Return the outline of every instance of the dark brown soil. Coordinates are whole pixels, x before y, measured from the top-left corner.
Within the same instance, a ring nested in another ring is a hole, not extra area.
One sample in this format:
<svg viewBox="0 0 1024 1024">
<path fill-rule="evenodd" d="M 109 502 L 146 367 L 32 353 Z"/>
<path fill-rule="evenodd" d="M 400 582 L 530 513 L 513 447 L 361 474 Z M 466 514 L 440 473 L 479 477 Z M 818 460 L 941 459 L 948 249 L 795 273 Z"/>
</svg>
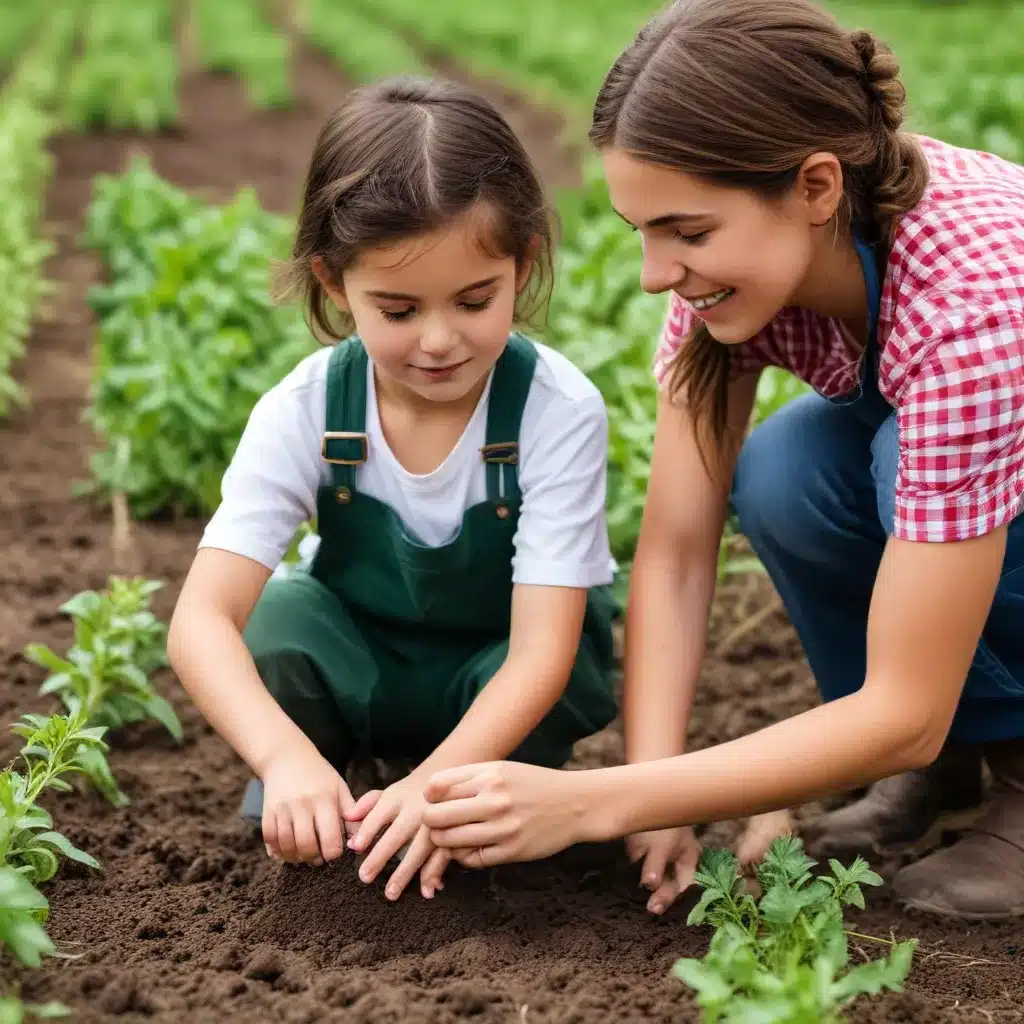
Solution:
<svg viewBox="0 0 1024 1024">
<path fill-rule="evenodd" d="M 115 736 L 112 764 L 133 805 L 116 811 L 91 794 L 69 794 L 52 803 L 58 828 L 103 862 L 102 874 L 67 865 L 47 888 L 52 907 L 51 932 L 65 951 L 80 955 L 19 976 L 26 999 L 62 999 L 74 1007 L 76 1021 L 403 1022 L 671 1022 L 698 1019 L 692 1001 L 668 973 L 676 957 L 701 954 L 707 935 L 684 924 L 691 898 L 659 920 L 647 916 L 636 870 L 627 864 L 620 844 L 574 850 L 549 862 L 482 873 L 451 872 L 445 891 L 429 904 L 413 893 L 394 905 L 357 881 L 350 861 L 319 869 L 276 866 L 234 815 L 246 771 L 240 761 L 204 724 L 173 679 L 160 680 L 185 722 L 186 740 L 180 749 L 157 727 L 133 727 Z M 254 184 L 267 205 L 288 211 L 297 196 L 311 140 L 345 83 L 322 62 L 307 55 L 298 66 L 299 108 L 290 114 L 249 114 L 235 83 L 202 75 L 185 83 L 187 129 L 165 139 L 63 138 L 53 144 L 59 164 L 48 211 L 60 246 L 48 270 L 60 286 L 47 321 L 35 333 L 21 375 L 33 396 L 33 408 L 0 427 L 0 544 L 6 555 L 0 577 L 0 714 L 4 730 L 22 712 L 53 707 L 36 693 L 42 672 L 20 656 L 29 640 L 66 650 L 71 632 L 57 605 L 83 588 L 102 587 L 113 566 L 109 515 L 70 498 L 71 481 L 84 477 L 91 438 L 80 421 L 89 380 L 90 320 L 83 296 L 99 272 L 93 257 L 73 248 L 94 173 L 120 170 L 133 146 L 152 153 L 157 169 L 177 182 L 223 197 L 242 184 Z M 862 932 L 920 938 L 924 947 L 905 994 L 859 1003 L 853 1021 L 1021 1020 L 1024 925 L 954 926 L 903 913 L 883 891 L 856 922 Z M 694 724 L 694 741 L 701 746 L 747 732 L 809 705 L 814 693 L 792 633 L 778 615 L 724 659 L 708 659 Z M 168 583 L 158 610 L 167 616 L 202 527 L 199 522 L 137 526 L 139 569 Z M 614 728 L 580 746 L 580 764 L 612 763 L 622 756 L 618 730 Z M 736 619 L 736 605 L 767 597 L 739 584 L 718 603 L 715 637 Z M 734 835 L 734 826 L 718 826 L 711 833 L 720 840 Z M 4 738 L 5 757 L 16 748 Z"/>
</svg>

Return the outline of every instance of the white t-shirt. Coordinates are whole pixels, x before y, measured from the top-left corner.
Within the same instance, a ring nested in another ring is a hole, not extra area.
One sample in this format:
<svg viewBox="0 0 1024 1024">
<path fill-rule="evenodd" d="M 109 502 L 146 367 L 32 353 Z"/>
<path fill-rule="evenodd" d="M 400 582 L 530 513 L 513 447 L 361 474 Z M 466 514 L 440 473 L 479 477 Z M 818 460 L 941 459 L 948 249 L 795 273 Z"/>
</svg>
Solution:
<svg viewBox="0 0 1024 1024">
<path fill-rule="evenodd" d="M 615 565 L 610 552 L 605 515 L 607 476 L 607 411 L 597 387 L 562 354 L 537 342 L 538 358 L 520 429 L 518 478 L 523 500 L 514 541 L 513 576 L 514 583 L 588 588 L 612 582 Z M 331 347 L 312 353 L 256 403 L 222 483 L 222 502 L 207 525 L 199 545 L 241 554 L 275 571 L 300 525 L 316 514 L 317 487 L 331 482 L 331 467 L 320 455 L 326 415 L 326 383 Z M 397 461 L 383 435 L 379 419 L 372 361 L 368 361 L 366 432 L 368 436 L 368 461 L 356 467 L 355 488 L 392 506 L 411 535 L 427 546 L 441 546 L 457 536 L 466 508 L 486 500 L 486 473 L 480 450 L 485 443 L 490 380 L 458 444 L 438 468 L 424 476 L 410 473 Z"/>
</svg>

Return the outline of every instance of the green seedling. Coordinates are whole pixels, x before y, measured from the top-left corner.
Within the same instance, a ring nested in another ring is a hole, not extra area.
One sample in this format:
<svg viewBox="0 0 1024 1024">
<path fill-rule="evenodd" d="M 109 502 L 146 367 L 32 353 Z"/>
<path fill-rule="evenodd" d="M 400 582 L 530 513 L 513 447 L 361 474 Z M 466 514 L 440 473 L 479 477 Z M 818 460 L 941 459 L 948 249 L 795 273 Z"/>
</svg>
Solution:
<svg viewBox="0 0 1024 1024">
<path fill-rule="evenodd" d="M 113 729 L 150 719 L 160 722 L 179 743 L 183 736 L 181 724 L 171 705 L 153 689 L 149 674 L 167 664 L 165 649 L 166 627 L 150 610 L 150 598 L 163 584 L 138 578 L 111 577 L 106 591 L 82 591 L 60 607 L 62 612 L 73 617 L 75 632 L 74 644 L 64 659 L 43 644 L 28 644 L 24 656 L 52 673 L 41 685 L 42 694 L 56 694 L 70 711 L 82 710 L 88 724 Z M 118 807 L 129 802 L 112 776 L 105 757 L 97 757 L 95 749 L 83 751 L 83 770 L 103 794 Z"/>
<path fill-rule="evenodd" d="M 54 830 L 51 816 L 37 801 L 48 790 L 63 792 L 72 789 L 66 776 L 89 773 L 88 752 L 105 761 L 104 727 L 89 727 L 81 710 L 69 715 L 26 715 L 11 729 L 26 740 L 18 760 L 0 772 L 0 942 L 27 966 L 39 966 L 43 956 L 55 955 L 55 947 L 43 928 L 48 914 L 48 901 L 36 887 L 54 877 L 62 856 L 97 870 L 101 866 L 92 856 L 74 846 L 67 837 Z"/>
<path fill-rule="evenodd" d="M 673 974 L 696 992 L 704 1024 L 836 1024 L 844 1019 L 840 1012 L 860 996 L 888 990 L 900 992 L 911 967 L 917 940 L 887 943 L 891 947 L 888 956 L 850 968 L 843 914 L 845 906 L 864 907 L 863 885 L 880 886 L 883 880 L 859 857 L 847 868 L 834 859 L 829 862 L 833 874 L 817 877 L 809 870 L 817 863 L 806 856 L 798 837 L 777 838 L 755 872 L 763 893 L 758 900 L 746 890 L 735 856 L 727 850 L 709 849 L 704 852 L 694 881 L 704 892 L 688 918 L 689 925 L 710 924 L 716 929 L 704 959 L 683 958 L 674 965 Z"/>
</svg>

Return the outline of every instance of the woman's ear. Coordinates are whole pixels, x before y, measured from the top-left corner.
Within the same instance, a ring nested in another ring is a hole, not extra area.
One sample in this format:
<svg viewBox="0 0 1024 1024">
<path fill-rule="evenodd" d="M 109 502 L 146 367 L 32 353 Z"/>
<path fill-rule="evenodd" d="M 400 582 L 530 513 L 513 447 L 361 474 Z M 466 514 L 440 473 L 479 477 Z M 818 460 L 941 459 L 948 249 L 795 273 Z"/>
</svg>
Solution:
<svg viewBox="0 0 1024 1024">
<path fill-rule="evenodd" d="M 842 202 L 844 191 L 844 179 L 842 165 L 834 154 L 826 152 L 813 153 L 806 158 L 801 167 L 797 181 L 797 195 L 806 210 L 809 223 L 815 226 L 825 225 L 831 220 Z"/>
<path fill-rule="evenodd" d="M 340 278 L 334 279 L 320 255 L 312 257 L 311 266 L 314 275 L 328 296 L 338 309 L 345 312 L 351 312 L 343 285 Z"/>
</svg>

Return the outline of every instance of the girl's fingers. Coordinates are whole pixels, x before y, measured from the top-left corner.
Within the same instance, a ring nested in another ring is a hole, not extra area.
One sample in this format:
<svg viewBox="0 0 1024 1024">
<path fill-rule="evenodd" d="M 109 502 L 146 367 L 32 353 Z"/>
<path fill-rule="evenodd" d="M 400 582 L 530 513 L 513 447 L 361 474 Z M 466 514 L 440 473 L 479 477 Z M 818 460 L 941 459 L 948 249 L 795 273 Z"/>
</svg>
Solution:
<svg viewBox="0 0 1024 1024">
<path fill-rule="evenodd" d="M 345 840 L 344 825 L 339 805 L 329 798 L 323 800 L 318 804 L 315 814 L 314 823 L 320 854 L 327 861 L 334 860 L 343 854 Z"/>
<path fill-rule="evenodd" d="M 434 849 L 430 857 L 421 872 L 421 892 L 424 898 L 430 899 L 434 897 L 437 891 L 443 889 L 442 875 L 452 860 L 452 853 L 445 849 Z"/>
<path fill-rule="evenodd" d="M 420 828 L 413 840 L 408 851 L 389 879 L 385 889 L 385 895 L 390 900 L 397 900 L 416 874 L 424 865 L 434 852 L 434 848 L 430 842 L 425 829 Z"/>
<path fill-rule="evenodd" d="M 289 862 L 294 862 L 299 859 L 293 830 L 293 825 L 290 813 L 287 807 L 278 808 L 276 813 L 277 823 L 277 848 L 282 859 Z"/>
<path fill-rule="evenodd" d="M 346 819 L 353 822 L 360 821 L 375 807 L 382 794 L 382 790 L 370 790 L 351 806 L 345 814 Z"/>
<path fill-rule="evenodd" d="M 420 825 L 417 821 L 411 826 L 400 817 L 393 822 L 376 843 L 359 868 L 359 877 L 365 883 L 373 882 L 391 858 L 400 851 L 402 847 L 414 837 Z"/>
<path fill-rule="evenodd" d="M 315 816 L 313 807 L 305 802 L 291 809 L 291 819 L 296 851 L 297 859 L 306 862 L 310 862 L 320 857 L 320 851 L 315 823 Z"/>
<path fill-rule="evenodd" d="M 373 842 L 377 835 L 383 827 L 393 821 L 400 808 L 393 807 L 390 801 L 382 801 L 378 799 L 363 819 L 355 835 L 348 843 L 349 847 L 357 852 L 362 852 Z"/>
</svg>

